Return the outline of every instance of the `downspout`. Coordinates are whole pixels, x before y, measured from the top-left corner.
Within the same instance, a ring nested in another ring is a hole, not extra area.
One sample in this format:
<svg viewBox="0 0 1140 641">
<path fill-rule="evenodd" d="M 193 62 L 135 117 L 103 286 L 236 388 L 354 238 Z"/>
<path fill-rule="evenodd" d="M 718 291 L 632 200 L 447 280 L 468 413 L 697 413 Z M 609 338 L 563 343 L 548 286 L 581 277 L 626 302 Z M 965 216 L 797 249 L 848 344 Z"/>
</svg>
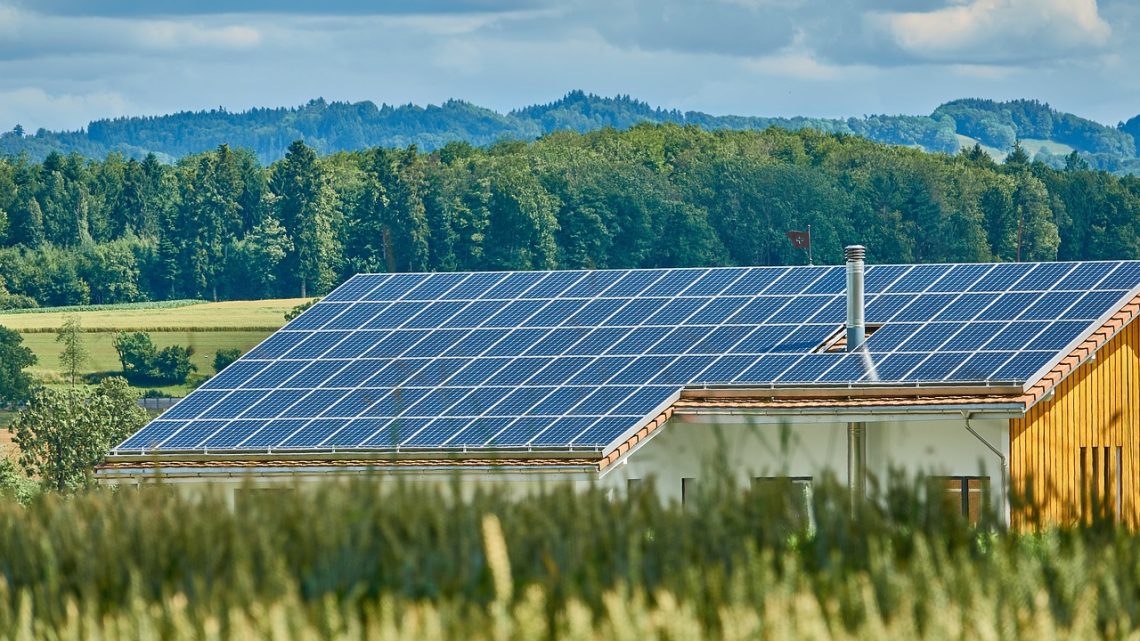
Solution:
<svg viewBox="0 0 1140 641">
<path fill-rule="evenodd" d="M 999 458 L 1000 470 L 1000 491 L 999 498 L 1004 520 L 1008 523 L 1008 518 L 1007 514 L 1009 509 L 1007 493 L 1008 463 L 1006 456 L 996 447 L 974 429 L 970 424 L 972 413 L 964 410 L 962 413 L 965 423 L 965 428 L 980 442 Z"/>
<path fill-rule="evenodd" d="M 865 338 L 864 266 L 865 248 L 859 244 L 845 247 L 847 300 L 846 337 L 846 351 L 853 352 L 862 349 Z M 851 421 L 848 425 L 848 483 L 853 507 L 866 496 L 866 428 L 864 423 Z"/>
</svg>

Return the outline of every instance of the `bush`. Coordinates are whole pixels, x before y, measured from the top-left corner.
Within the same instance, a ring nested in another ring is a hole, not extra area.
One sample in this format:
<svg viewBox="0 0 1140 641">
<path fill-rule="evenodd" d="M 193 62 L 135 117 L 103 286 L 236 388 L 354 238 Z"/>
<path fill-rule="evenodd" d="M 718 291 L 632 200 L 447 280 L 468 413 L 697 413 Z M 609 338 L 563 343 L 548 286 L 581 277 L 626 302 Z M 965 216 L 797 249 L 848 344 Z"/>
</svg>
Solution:
<svg viewBox="0 0 1140 641">
<path fill-rule="evenodd" d="M 114 337 L 113 344 L 114 348 L 118 354 L 124 376 L 132 380 L 148 378 L 152 372 L 156 349 L 149 335 L 145 332 L 120 332 Z"/>
<path fill-rule="evenodd" d="M 169 346 L 159 351 L 154 358 L 152 371 L 153 377 L 164 383 L 175 384 L 185 383 L 190 374 L 197 369 L 190 359 L 194 352 L 193 347 Z"/>
<path fill-rule="evenodd" d="M 115 336 L 113 345 L 118 353 L 124 374 L 131 382 L 147 382 L 152 381 L 171 384 L 184 384 L 191 373 L 197 369 L 190 359 L 194 352 L 192 347 L 172 346 L 158 350 L 147 332 L 121 332 Z"/>
<path fill-rule="evenodd" d="M 238 359 L 242 353 L 240 348 L 228 348 L 216 351 L 213 362 L 213 366 L 216 373 L 220 373 L 224 368 Z"/>
<path fill-rule="evenodd" d="M 314 299 L 298 305 L 294 307 L 284 315 L 284 319 L 288 322 L 296 318 L 304 312 L 320 301 L 320 298 L 314 298 Z"/>
<path fill-rule="evenodd" d="M 11 294 L 0 290 L 0 310 L 10 310 L 25 309 L 30 310 L 39 308 L 36 300 L 30 296 L 19 294 Z"/>
<path fill-rule="evenodd" d="M 27 505 L 40 492 L 40 486 L 23 472 L 14 460 L 6 456 L 0 459 L 0 496 L 11 499 L 22 505 Z"/>
</svg>

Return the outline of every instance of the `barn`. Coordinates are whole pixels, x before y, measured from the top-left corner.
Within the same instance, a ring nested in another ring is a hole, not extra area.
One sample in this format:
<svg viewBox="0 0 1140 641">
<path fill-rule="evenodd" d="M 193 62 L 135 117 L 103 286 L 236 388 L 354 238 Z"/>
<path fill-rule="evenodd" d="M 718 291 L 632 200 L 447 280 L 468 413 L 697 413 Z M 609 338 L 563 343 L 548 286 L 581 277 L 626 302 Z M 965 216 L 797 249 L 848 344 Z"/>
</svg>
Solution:
<svg viewBox="0 0 1140 641">
<path fill-rule="evenodd" d="M 1134 525 L 1140 518 L 1140 322 L 1140 261 L 969 264 L 865 265 L 863 247 L 852 246 L 842 266 L 757 267 L 357 275 L 111 451 L 96 473 L 107 484 L 171 483 L 187 486 L 269 486 L 364 474 L 398 475 L 421 481 L 496 483 L 523 490 L 556 481 L 621 489 L 653 477 L 659 493 L 682 500 L 714 467 L 746 484 L 788 478 L 806 493 L 828 469 L 847 479 L 855 493 L 893 469 L 934 475 L 967 515 L 989 500 L 1008 518 L 1011 491 L 1026 493 L 1048 520 L 1068 523 L 1097 509 Z"/>
</svg>

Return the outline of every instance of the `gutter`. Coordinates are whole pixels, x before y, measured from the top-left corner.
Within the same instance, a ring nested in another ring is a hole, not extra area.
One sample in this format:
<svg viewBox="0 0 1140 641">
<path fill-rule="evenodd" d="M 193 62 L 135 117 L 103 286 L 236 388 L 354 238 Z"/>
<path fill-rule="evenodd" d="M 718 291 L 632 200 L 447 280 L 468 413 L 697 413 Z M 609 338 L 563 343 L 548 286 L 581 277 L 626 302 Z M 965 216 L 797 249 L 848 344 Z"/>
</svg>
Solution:
<svg viewBox="0 0 1140 641">
<path fill-rule="evenodd" d="M 206 479 L 229 478 L 245 478 L 253 475 L 260 476 L 355 475 L 365 475 L 379 473 L 405 475 L 448 475 L 472 471 L 494 475 L 518 474 L 531 475 L 570 474 L 591 479 L 597 468 L 594 464 L 584 465 L 514 466 L 481 466 L 459 467 L 450 466 L 362 467 L 332 466 L 290 467 L 164 467 L 160 465 L 145 467 L 98 469 L 95 476 L 104 481 L 129 480 L 141 480 L 153 478 L 180 479 L 202 478 Z"/>
<path fill-rule="evenodd" d="M 1008 510 L 1009 510 L 1007 481 L 1009 472 L 1007 457 L 996 447 L 980 434 L 971 426 L 970 421 L 972 417 L 972 412 L 964 411 L 962 413 L 964 420 L 965 429 L 971 433 L 974 437 L 998 457 L 1000 466 L 1000 502 L 1008 526 Z"/>
<path fill-rule="evenodd" d="M 768 408 L 686 407 L 682 406 L 674 408 L 674 414 L 680 417 L 689 416 L 734 416 L 749 417 L 772 416 L 800 416 L 845 417 L 855 415 L 903 415 L 908 416 L 927 415 L 944 417 L 948 414 L 970 414 L 983 413 L 992 418 L 1021 418 L 1025 411 L 1024 405 L 1019 403 L 979 404 L 948 405 L 844 407 L 828 408 L 795 407 L 789 408 Z"/>
</svg>

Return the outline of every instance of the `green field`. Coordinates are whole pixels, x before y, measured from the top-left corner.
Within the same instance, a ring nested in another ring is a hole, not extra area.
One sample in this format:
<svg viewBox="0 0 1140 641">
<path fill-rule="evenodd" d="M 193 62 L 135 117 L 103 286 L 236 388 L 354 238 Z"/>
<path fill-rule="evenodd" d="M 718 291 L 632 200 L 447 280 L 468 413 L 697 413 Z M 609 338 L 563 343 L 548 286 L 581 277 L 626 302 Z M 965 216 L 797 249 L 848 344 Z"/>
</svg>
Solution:
<svg viewBox="0 0 1140 641">
<path fill-rule="evenodd" d="M 1074 151 L 1074 147 L 1059 142 L 1041 139 L 1033 139 L 1027 138 L 1020 141 L 1021 145 L 1032 159 L 1043 147 L 1050 154 L 1063 156 L 1070 154 Z"/>
<path fill-rule="evenodd" d="M 1002 150 L 982 144 L 977 140 L 968 136 L 960 134 L 954 134 L 958 141 L 961 149 L 967 149 L 971 148 L 976 144 L 980 145 L 983 150 L 993 159 L 998 162 L 1003 161 L 1008 154 L 1008 150 Z"/>
<path fill-rule="evenodd" d="M 32 313 L 0 314 L 0 325 L 20 331 L 25 345 L 32 349 L 40 362 L 28 370 L 49 385 L 63 384 L 65 378 L 59 366 L 60 344 L 56 342 L 55 332 L 68 314 L 79 314 L 84 331 L 89 357 L 83 374 L 112 374 L 122 369 L 112 343 L 115 335 L 119 331 L 148 331 L 158 349 L 172 345 L 191 346 L 195 351 L 193 358 L 198 378 L 214 374 L 212 363 L 216 350 L 236 347 L 246 352 L 285 323 L 284 314 L 307 299 L 277 299 L 273 300 L 204 303 L 168 308 L 150 308 L 134 306 L 121 309 L 87 311 L 81 308 Z M 193 378 L 188 384 L 153 388 L 164 394 L 182 396 L 195 386 Z"/>
<path fill-rule="evenodd" d="M 1051 140 L 1026 138 L 1019 141 L 1022 147 L 1031 159 L 1043 148 L 1050 154 L 1064 156 L 1073 152 L 1074 148 L 1068 145 Z M 983 150 L 993 159 L 998 162 L 1002 162 L 1008 154 L 1008 150 L 1003 150 L 981 144 Z M 976 144 L 980 144 L 976 139 L 962 134 L 955 134 L 961 148 L 966 149 L 972 148 Z"/>
<path fill-rule="evenodd" d="M 284 324 L 284 313 L 308 299 L 274 299 L 254 301 L 233 301 L 197 304 L 165 309 L 135 308 L 89 311 L 79 307 L 58 311 L 35 313 L 0 314 L 0 325 L 25 333 L 49 332 L 54 333 L 62 324 L 64 317 L 72 313 L 79 314 L 84 331 L 190 331 L 203 332 L 226 331 L 255 331 L 272 332 Z"/>
</svg>

